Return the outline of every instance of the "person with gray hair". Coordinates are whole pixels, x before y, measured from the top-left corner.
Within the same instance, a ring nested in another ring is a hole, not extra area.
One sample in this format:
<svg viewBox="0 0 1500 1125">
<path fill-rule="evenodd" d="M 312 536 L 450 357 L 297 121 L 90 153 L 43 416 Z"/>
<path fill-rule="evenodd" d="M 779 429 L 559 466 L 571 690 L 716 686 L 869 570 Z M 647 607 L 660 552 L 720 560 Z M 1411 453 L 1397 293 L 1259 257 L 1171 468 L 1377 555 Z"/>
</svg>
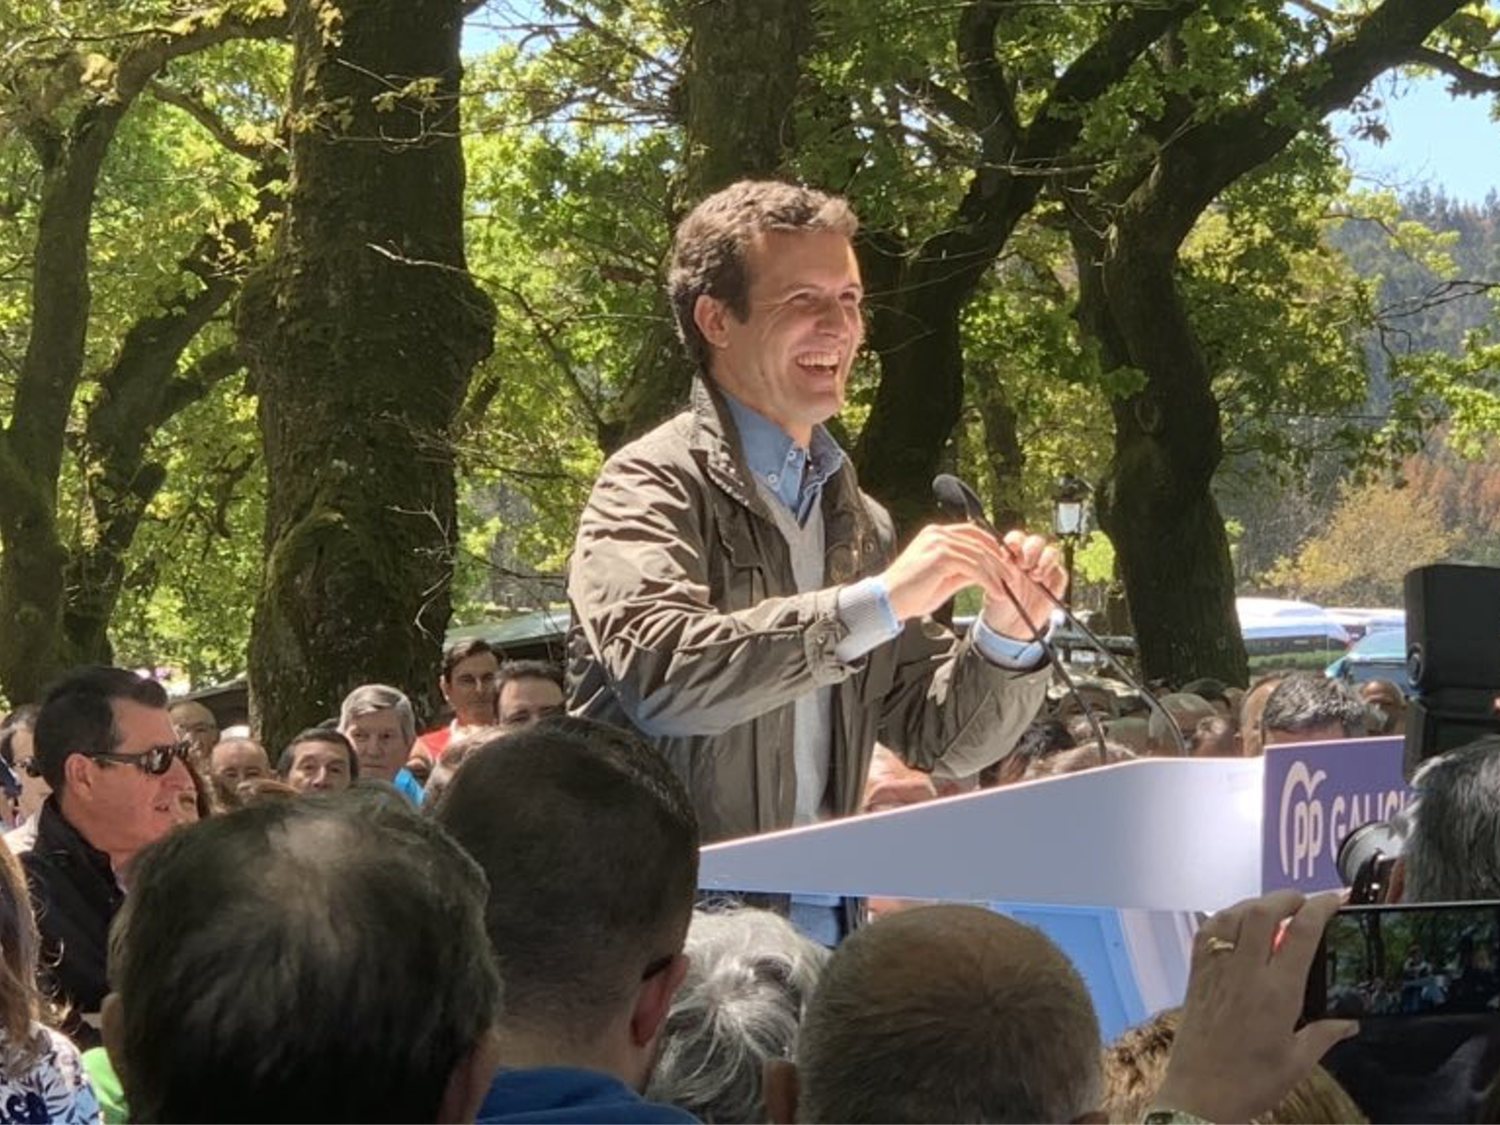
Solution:
<svg viewBox="0 0 1500 1125">
<path fill-rule="evenodd" d="M 708 1123 L 752 1123 L 766 1120 L 761 1079 L 767 1060 L 791 1057 L 805 1006 L 829 957 L 829 950 L 799 933 L 788 920 L 770 911 L 732 905 L 724 909 L 700 909 L 694 912 L 684 949 L 691 965 L 667 1018 L 660 1055 L 646 1095 L 649 1100 L 677 1106 Z"/>
<path fill-rule="evenodd" d="M 1344 683 L 1314 672 L 1296 672 L 1286 676 L 1270 694 L 1259 719 L 1264 746 L 1364 737 L 1367 733 L 1369 716 L 1366 706 Z"/>
<path fill-rule="evenodd" d="M 358 755 L 360 776 L 389 781 L 416 806 L 422 801 L 422 786 L 406 767 L 416 736 L 414 712 L 407 696 L 396 688 L 381 684 L 364 684 L 351 691 L 341 704 L 338 730 L 348 738 Z"/>
<path fill-rule="evenodd" d="M 1323 1063 L 1376 1121 L 1489 1121 L 1488 1100 L 1500 1086 L 1500 1035 L 1493 1013 L 1457 1012 L 1424 1015 L 1420 1020 L 1366 1019 L 1358 1038 L 1337 1046 Z M 1418 799 L 1404 811 L 1408 830 L 1391 878 L 1390 901 L 1413 904 L 1500 898 L 1500 735 L 1488 735 L 1427 760 L 1415 773 L 1410 784 Z"/>
<path fill-rule="evenodd" d="M 1413 777 L 1412 786 L 1419 796 L 1410 820 L 1410 833 L 1404 845 L 1396 887 L 1402 902 L 1444 902 L 1500 898 L 1500 735 L 1488 735 L 1428 760 Z"/>
</svg>

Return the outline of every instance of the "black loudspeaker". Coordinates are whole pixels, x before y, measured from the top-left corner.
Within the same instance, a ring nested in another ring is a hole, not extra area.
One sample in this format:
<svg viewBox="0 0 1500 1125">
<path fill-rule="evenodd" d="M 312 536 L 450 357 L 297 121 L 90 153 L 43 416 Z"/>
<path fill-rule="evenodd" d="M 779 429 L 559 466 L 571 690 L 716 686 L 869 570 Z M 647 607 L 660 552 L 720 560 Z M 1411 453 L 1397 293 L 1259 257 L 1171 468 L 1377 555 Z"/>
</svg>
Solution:
<svg viewBox="0 0 1500 1125">
<path fill-rule="evenodd" d="M 1457 688 L 1500 689 L 1500 568 L 1444 564 L 1434 564 L 1409 571 L 1405 578 L 1405 590 L 1408 672 L 1414 688 L 1420 693 Z"/>
<path fill-rule="evenodd" d="M 1434 564 L 1409 571 L 1405 578 L 1407 670 L 1415 695 L 1408 712 L 1405 749 L 1407 776 L 1424 760 L 1486 734 L 1500 732 L 1500 582 L 1500 568 L 1447 564 Z"/>
</svg>

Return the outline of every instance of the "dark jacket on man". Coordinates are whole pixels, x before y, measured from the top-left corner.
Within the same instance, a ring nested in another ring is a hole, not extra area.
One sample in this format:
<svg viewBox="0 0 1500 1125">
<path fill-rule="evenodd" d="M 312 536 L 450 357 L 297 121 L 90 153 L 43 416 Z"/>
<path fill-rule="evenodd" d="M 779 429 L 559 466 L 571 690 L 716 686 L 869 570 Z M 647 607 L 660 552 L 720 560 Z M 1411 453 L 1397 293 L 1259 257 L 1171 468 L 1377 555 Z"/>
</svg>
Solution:
<svg viewBox="0 0 1500 1125">
<path fill-rule="evenodd" d="M 62 1030 L 84 1047 L 99 1045 L 98 1032 L 86 1019 L 96 1020 L 108 988 L 106 970 L 109 927 L 125 896 L 107 855 L 91 846 L 63 816 L 54 797 L 49 797 L 39 811 L 34 842 L 18 856 L 27 877 L 41 939 L 40 978 L 44 992 L 68 1009 Z"/>
<path fill-rule="evenodd" d="M 609 458 L 580 520 L 568 583 L 575 624 L 570 637 L 570 711 L 636 728 L 663 751 L 690 789 L 705 842 L 785 828 L 792 824 L 796 794 L 793 738 L 795 701 L 813 690 L 835 684 L 828 803 L 833 816 L 856 811 L 877 738 L 919 769 L 942 765 L 955 776 L 970 775 L 1007 753 L 1040 706 L 1048 673 L 1002 670 L 931 619 L 907 622 L 897 638 L 846 664 L 833 652 L 845 632 L 838 615 L 837 588 L 883 571 L 896 553 L 895 531 L 885 510 L 861 492 L 847 459 L 822 488 L 826 588 L 799 594 L 787 544 L 744 462 L 732 416 L 721 394 L 702 378 L 695 383 L 691 408 Z"/>
</svg>

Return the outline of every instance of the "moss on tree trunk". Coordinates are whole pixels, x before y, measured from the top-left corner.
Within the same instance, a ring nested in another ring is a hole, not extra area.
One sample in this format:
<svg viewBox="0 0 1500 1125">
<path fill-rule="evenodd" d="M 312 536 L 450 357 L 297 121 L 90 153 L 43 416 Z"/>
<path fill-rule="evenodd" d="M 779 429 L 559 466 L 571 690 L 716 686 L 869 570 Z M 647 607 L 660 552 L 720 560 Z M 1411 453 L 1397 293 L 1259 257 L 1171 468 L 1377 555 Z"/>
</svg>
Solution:
<svg viewBox="0 0 1500 1125">
<path fill-rule="evenodd" d="M 257 602 L 250 652 L 252 719 L 267 744 L 279 747 L 299 728 L 333 714 L 344 692 L 360 682 L 383 681 L 419 693 L 432 681 L 448 617 L 456 516 L 451 428 L 475 366 L 492 347 L 493 307 L 467 274 L 463 244 L 464 166 L 459 137 L 460 31 L 464 5 L 453 0 L 301 0 L 291 5 L 294 49 L 292 176 L 285 219 L 271 262 L 246 285 L 237 322 L 258 403 L 268 478 L 265 574 Z"/>
</svg>

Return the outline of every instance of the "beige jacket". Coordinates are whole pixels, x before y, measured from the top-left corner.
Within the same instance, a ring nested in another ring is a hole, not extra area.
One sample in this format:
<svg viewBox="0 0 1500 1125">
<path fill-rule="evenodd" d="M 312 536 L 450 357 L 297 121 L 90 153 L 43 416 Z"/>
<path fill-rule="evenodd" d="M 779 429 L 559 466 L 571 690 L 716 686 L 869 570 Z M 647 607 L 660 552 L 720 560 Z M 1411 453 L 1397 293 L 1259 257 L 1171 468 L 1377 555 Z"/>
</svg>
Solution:
<svg viewBox="0 0 1500 1125">
<path fill-rule="evenodd" d="M 662 750 L 690 789 L 706 843 L 790 826 L 794 808 L 793 705 L 799 695 L 835 684 L 829 800 L 836 815 L 855 812 L 877 738 L 917 768 L 969 775 L 1008 753 L 1042 703 L 1047 670 L 1021 673 L 1000 669 L 932 620 L 909 621 L 899 636 L 846 665 L 833 652 L 845 632 L 836 611 L 839 586 L 883 571 L 895 553 L 895 534 L 887 512 L 860 491 L 848 462 L 823 487 L 826 588 L 798 594 L 788 548 L 742 459 L 737 431 L 721 395 L 699 379 L 689 409 L 613 455 L 604 466 L 581 518 L 567 586 L 575 623 L 569 639 L 570 711 L 634 727 Z"/>
</svg>

